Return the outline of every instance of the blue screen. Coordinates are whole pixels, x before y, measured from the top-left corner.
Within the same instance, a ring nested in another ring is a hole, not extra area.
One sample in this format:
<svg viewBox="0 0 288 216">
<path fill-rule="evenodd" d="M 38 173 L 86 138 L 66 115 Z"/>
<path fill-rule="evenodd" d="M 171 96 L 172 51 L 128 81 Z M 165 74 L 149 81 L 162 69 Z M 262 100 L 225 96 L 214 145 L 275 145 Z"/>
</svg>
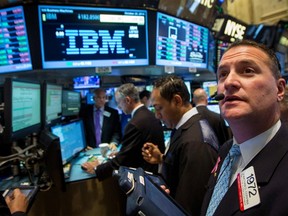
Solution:
<svg viewBox="0 0 288 216">
<path fill-rule="evenodd" d="M 77 77 L 73 78 L 74 84 L 74 89 L 83 89 L 92 88 L 96 88 L 100 87 L 100 78 L 97 76 L 83 76 L 81 77 Z"/>
<path fill-rule="evenodd" d="M 84 130 L 82 119 L 77 121 L 71 122 L 67 124 L 59 125 L 51 127 L 51 132 L 55 135 L 59 137 L 60 141 L 62 160 L 63 164 L 65 164 L 68 162 L 87 146 L 86 145 Z"/>
<path fill-rule="evenodd" d="M 72 68 L 118 66 L 130 66 L 149 65 L 148 54 L 148 35 L 147 10 L 101 8 L 89 7 L 39 5 L 40 38 L 42 51 L 42 63 L 44 69 L 55 68 Z"/>
</svg>

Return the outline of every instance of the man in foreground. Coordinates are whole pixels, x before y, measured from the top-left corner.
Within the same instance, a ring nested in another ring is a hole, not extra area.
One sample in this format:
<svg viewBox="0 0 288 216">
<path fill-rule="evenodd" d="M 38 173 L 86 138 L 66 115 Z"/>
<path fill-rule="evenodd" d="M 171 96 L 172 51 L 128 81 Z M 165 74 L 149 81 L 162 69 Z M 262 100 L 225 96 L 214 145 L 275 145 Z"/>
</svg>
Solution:
<svg viewBox="0 0 288 216">
<path fill-rule="evenodd" d="M 287 169 L 288 165 L 288 131 L 284 124 L 280 122 L 280 103 L 283 98 L 285 89 L 285 80 L 281 77 L 279 63 L 275 54 L 264 46 L 250 41 L 241 41 L 233 44 L 224 54 L 220 62 L 217 73 L 218 79 L 218 87 L 217 92 L 223 94 L 224 99 L 220 101 L 220 108 L 223 116 L 229 124 L 233 134 L 233 140 L 227 143 L 220 149 L 218 161 L 209 180 L 208 191 L 205 197 L 202 208 L 201 215 L 211 216 L 236 215 L 288 215 L 288 207 L 286 203 L 288 198 L 288 189 L 287 187 L 288 175 Z"/>
</svg>

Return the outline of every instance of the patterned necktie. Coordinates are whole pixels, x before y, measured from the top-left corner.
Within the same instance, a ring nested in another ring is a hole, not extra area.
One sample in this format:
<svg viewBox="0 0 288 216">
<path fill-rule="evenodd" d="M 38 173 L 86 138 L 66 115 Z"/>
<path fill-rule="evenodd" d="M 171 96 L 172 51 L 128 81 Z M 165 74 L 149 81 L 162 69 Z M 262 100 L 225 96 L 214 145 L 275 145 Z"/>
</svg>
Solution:
<svg viewBox="0 0 288 216">
<path fill-rule="evenodd" d="M 231 169 L 234 162 L 236 161 L 237 157 L 241 155 L 240 149 L 239 146 L 234 144 L 230 150 L 223 163 L 218 177 L 217 182 L 212 195 L 207 211 L 206 216 L 212 216 L 214 213 L 219 204 L 226 193 L 229 187 L 229 185 L 231 174 L 232 169 Z"/>
<path fill-rule="evenodd" d="M 96 147 L 98 147 L 98 146 L 101 142 L 101 130 L 100 117 L 101 111 L 102 110 L 98 109 L 95 111 L 94 120 L 95 133 L 96 143 Z"/>
</svg>

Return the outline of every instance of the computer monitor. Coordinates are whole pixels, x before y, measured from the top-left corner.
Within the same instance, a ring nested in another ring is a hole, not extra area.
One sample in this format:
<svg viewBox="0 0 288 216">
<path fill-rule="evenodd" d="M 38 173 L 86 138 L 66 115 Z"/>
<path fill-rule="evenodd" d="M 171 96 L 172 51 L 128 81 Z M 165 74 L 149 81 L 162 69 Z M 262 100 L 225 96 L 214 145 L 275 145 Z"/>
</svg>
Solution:
<svg viewBox="0 0 288 216">
<path fill-rule="evenodd" d="M 156 65 L 165 66 L 170 66 L 196 68 L 207 68 L 208 57 L 209 49 L 208 51 L 209 32 L 208 28 L 201 26 L 195 24 L 163 13 L 157 12 L 156 44 Z"/>
<path fill-rule="evenodd" d="M 62 87 L 61 85 L 53 84 L 45 82 L 44 84 L 43 82 L 43 89 L 42 93 L 43 95 L 42 100 L 43 98 L 42 118 L 43 118 L 42 122 L 44 125 L 44 127 L 50 125 L 55 124 L 61 121 L 62 109 Z"/>
<path fill-rule="evenodd" d="M 51 131 L 52 133 L 60 138 L 60 145 L 61 149 L 62 161 L 63 165 L 64 165 L 70 161 L 75 157 L 85 148 L 86 148 L 86 142 L 84 129 L 82 120 L 76 120 L 76 121 L 60 124 L 62 125 L 56 125 L 51 127 Z"/>
<path fill-rule="evenodd" d="M 62 116 L 66 117 L 71 116 L 77 116 L 79 113 L 81 105 L 81 93 L 79 92 L 74 91 L 70 90 L 63 90 L 62 95 Z"/>
<path fill-rule="evenodd" d="M 209 110 L 214 112 L 220 114 L 220 109 L 219 104 L 208 104 L 207 107 Z"/>
<path fill-rule="evenodd" d="M 95 88 L 99 88 L 100 86 L 100 77 L 98 76 L 83 76 L 81 77 L 77 77 L 73 78 L 74 84 L 73 83 L 74 89 L 84 89 Z"/>
<path fill-rule="evenodd" d="M 20 72 L 28 70 L 32 70 L 32 63 L 30 53 L 29 43 L 25 19 L 23 6 L 14 6 L 16 7 L 11 7 L 3 9 L 0 9 L 0 13 L 1 27 L 0 31 L 1 35 L 0 40 L 0 74 L 3 73 Z"/>
<path fill-rule="evenodd" d="M 39 132 L 41 128 L 41 84 L 38 82 L 27 81 L 16 79 L 6 78 L 4 86 L 4 96 L 5 110 L 4 114 L 5 128 L 4 132 L 6 137 L 6 141 L 13 141 L 24 137 L 30 134 Z"/>
<path fill-rule="evenodd" d="M 149 65 L 148 52 L 148 34 L 147 11 L 136 9 L 112 8 L 82 7 L 78 6 L 48 5 L 38 5 L 39 13 L 40 37 L 42 52 L 42 64 L 44 69 L 63 68 L 78 68 L 120 66 L 136 66 Z"/>
<path fill-rule="evenodd" d="M 217 103 L 218 105 L 218 101 L 213 98 L 216 95 L 217 91 L 217 81 L 205 81 L 202 83 L 202 87 L 205 91 L 208 97 L 208 103 Z"/>
<path fill-rule="evenodd" d="M 224 53 L 228 48 L 230 44 L 230 43 L 219 40 L 217 40 L 217 55 L 216 53 L 217 59 L 217 67 Z"/>
<path fill-rule="evenodd" d="M 86 96 L 86 104 L 90 104 L 89 105 L 96 103 L 94 101 L 94 94 L 92 93 L 87 93 Z"/>
</svg>

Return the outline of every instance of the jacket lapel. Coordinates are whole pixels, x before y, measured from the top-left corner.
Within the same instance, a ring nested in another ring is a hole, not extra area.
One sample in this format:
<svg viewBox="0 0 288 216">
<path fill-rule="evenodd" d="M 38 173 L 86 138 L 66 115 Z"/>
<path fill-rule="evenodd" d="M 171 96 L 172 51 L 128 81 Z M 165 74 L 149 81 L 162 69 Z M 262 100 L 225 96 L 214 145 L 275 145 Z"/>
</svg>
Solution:
<svg viewBox="0 0 288 216">
<path fill-rule="evenodd" d="M 286 127 L 282 124 L 281 128 L 279 130 L 269 143 L 256 155 L 244 169 L 244 170 L 252 166 L 254 167 L 257 183 L 260 188 L 259 192 L 261 197 L 261 186 L 267 185 L 272 177 L 274 172 L 281 160 L 288 151 L 288 145 L 284 143 L 288 140 L 288 135 Z M 218 215 L 232 215 L 239 210 L 239 204 L 238 193 L 237 180 L 235 180 L 223 198 L 215 212 L 215 216 Z M 271 156 L 271 151 L 273 153 Z M 266 159 L 269 158 L 269 160 Z"/>
</svg>

